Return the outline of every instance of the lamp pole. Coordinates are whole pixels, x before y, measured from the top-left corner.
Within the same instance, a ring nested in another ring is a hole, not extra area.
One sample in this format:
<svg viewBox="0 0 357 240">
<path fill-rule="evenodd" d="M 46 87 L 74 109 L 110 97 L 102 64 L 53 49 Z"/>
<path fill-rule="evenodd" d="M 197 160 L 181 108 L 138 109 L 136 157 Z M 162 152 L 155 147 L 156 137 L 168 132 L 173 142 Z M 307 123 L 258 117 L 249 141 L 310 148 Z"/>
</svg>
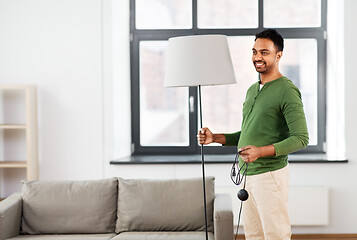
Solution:
<svg viewBox="0 0 357 240">
<path fill-rule="evenodd" d="M 207 216 L 206 197 L 206 193 L 205 178 L 205 174 L 204 155 L 204 145 L 202 142 L 201 147 L 201 153 L 202 171 L 203 189 L 204 208 L 205 224 L 205 228 L 206 240 L 208 240 L 208 236 L 207 221 Z M 199 98 L 200 122 L 200 126 L 201 130 L 203 128 L 202 119 L 202 110 L 201 91 L 201 85 L 198 86 Z"/>
</svg>

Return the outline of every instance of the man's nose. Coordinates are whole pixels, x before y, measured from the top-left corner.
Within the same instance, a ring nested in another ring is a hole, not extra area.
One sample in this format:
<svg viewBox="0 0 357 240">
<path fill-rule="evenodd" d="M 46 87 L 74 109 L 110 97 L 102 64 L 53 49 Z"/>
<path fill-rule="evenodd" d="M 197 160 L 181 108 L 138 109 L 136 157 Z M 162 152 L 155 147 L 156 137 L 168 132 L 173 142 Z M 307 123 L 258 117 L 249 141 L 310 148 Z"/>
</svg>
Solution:
<svg viewBox="0 0 357 240">
<path fill-rule="evenodd" d="M 262 58 L 261 54 L 257 53 L 259 54 L 257 54 L 254 56 L 254 60 L 257 61 L 262 60 Z"/>
</svg>

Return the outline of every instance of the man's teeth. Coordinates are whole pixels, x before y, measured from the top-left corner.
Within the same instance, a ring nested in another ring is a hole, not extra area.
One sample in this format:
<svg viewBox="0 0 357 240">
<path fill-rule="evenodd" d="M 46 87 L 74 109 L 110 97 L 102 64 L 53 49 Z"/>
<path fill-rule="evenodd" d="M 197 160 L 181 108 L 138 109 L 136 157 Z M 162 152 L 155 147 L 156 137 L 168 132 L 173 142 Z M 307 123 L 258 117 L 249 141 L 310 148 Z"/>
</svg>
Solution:
<svg viewBox="0 0 357 240">
<path fill-rule="evenodd" d="M 262 63 L 256 63 L 257 66 L 262 66 L 264 64 Z"/>
</svg>

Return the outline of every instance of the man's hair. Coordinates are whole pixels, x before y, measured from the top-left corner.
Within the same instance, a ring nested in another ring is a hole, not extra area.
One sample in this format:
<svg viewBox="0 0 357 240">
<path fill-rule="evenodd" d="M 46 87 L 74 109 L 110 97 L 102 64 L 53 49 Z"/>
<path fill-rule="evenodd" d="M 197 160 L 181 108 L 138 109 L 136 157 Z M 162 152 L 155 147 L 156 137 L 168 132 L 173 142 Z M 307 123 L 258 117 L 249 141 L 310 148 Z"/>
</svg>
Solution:
<svg viewBox="0 0 357 240">
<path fill-rule="evenodd" d="M 282 36 L 274 29 L 267 29 L 260 32 L 255 35 L 255 41 L 259 38 L 268 39 L 272 41 L 273 41 L 274 44 L 278 51 L 283 51 L 284 45 L 284 40 Z"/>
</svg>

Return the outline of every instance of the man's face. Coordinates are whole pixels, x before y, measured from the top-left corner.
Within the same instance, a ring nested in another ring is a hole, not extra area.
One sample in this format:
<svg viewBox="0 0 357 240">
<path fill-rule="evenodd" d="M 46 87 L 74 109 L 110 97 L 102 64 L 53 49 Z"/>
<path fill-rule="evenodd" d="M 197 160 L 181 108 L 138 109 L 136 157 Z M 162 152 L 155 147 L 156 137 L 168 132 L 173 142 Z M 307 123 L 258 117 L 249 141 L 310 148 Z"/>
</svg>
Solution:
<svg viewBox="0 0 357 240">
<path fill-rule="evenodd" d="M 273 42 L 269 39 L 261 38 L 256 39 L 256 40 L 252 50 L 252 60 L 257 72 L 262 73 L 267 73 L 274 69 L 278 70 L 278 63 L 282 55 L 282 52 L 277 50 Z"/>
</svg>

